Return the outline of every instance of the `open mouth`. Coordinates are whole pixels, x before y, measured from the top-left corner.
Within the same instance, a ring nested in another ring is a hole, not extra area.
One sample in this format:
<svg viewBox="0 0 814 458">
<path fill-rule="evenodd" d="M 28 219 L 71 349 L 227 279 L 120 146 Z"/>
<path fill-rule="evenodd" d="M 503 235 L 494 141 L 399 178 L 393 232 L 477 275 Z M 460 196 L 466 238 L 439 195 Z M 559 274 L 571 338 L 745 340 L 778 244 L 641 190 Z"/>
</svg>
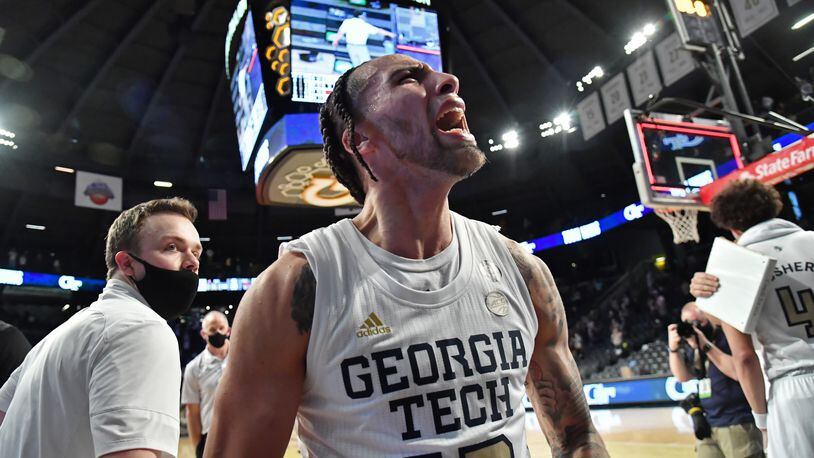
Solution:
<svg viewBox="0 0 814 458">
<path fill-rule="evenodd" d="M 451 134 L 464 135 L 469 133 L 463 109 L 457 106 L 453 106 L 441 112 L 436 119 L 436 127 L 442 132 Z"/>
</svg>

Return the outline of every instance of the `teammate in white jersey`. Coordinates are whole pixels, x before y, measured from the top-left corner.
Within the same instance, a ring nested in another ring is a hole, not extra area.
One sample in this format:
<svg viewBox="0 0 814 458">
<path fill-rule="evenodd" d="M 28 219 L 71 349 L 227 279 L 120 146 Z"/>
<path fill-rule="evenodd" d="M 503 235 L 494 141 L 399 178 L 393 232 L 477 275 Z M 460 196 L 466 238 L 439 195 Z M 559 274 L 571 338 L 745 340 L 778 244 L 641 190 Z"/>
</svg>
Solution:
<svg viewBox="0 0 814 458">
<path fill-rule="evenodd" d="M 814 456 L 814 423 L 810 420 L 814 407 L 814 265 L 814 232 L 803 230 L 793 223 L 776 218 L 782 208 L 779 193 L 772 187 L 755 180 L 738 180 L 729 185 L 714 199 L 711 209 L 712 220 L 720 227 L 731 231 L 738 244 L 777 259 L 777 262 L 763 309 L 754 332 L 751 337 L 726 324 L 724 329 L 731 347 L 738 378 L 750 404 L 758 427 L 768 432 L 769 455 L 776 457 L 793 457 Z M 719 280 L 710 274 L 696 273 L 691 282 L 691 293 L 697 297 L 709 297 L 719 288 Z M 764 381 L 755 348 L 762 353 L 767 377 L 771 384 L 768 403 L 768 419 Z"/>
<path fill-rule="evenodd" d="M 299 435 L 311 456 L 395 457 L 416 456 L 441 457 L 527 457 L 522 394 L 527 390 L 554 456 L 607 457 L 607 452 L 591 421 L 577 367 L 567 345 L 567 326 L 563 306 L 552 276 L 543 262 L 484 224 L 450 212 L 447 195 L 456 183 L 476 172 L 486 162 L 467 126 L 457 78 L 405 56 L 391 55 L 371 61 L 341 76 L 320 115 L 326 157 L 337 177 L 364 206 L 358 217 L 317 230 L 288 246 L 245 295 L 235 319 L 230 366 L 219 387 L 206 456 L 283 456 L 297 415 Z"/>
</svg>

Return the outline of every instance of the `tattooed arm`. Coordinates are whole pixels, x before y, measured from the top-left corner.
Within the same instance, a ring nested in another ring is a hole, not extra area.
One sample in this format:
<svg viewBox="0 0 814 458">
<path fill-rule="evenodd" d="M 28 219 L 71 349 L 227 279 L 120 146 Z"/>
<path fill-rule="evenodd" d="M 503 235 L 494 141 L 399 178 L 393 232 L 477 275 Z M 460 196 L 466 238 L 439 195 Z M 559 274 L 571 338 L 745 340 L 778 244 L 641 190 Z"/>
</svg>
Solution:
<svg viewBox="0 0 814 458">
<path fill-rule="evenodd" d="M 213 422 L 208 435 L 205 457 L 252 457 L 283 456 L 288 445 L 303 389 L 306 355 L 314 307 L 316 280 L 305 258 L 299 254 L 286 252 L 261 275 L 243 297 L 234 322 L 228 365 L 217 389 Z"/>
<path fill-rule="evenodd" d="M 542 429 L 551 448 L 553 457 L 608 457 L 603 442 L 592 422 L 587 404 L 583 394 L 583 388 L 578 369 L 568 346 L 568 332 L 563 304 L 553 278 L 547 266 L 538 258 L 525 252 L 517 243 L 507 240 L 508 246 L 517 266 L 527 285 L 538 321 L 538 329 L 526 382 L 526 389 Z"/>
</svg>

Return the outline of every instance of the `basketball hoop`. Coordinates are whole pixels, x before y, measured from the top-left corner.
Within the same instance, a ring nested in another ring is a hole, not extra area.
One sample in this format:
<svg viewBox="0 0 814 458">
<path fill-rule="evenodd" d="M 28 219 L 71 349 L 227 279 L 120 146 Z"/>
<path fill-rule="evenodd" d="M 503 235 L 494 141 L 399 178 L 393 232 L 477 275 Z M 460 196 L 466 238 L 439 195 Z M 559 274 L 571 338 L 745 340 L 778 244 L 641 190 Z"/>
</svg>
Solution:
<svg viewBox="0 0 814 458">
<path fill-rule="evenodd" d="M 700 238 L 698 231 L 697 224 L 698 209 L 686 208 L 658 208 L 654 210 L 655 214 L 669 224 L 672 230 L 674 244 L 680 244 L 692 241 L 699 242 Z"/>
</svg>

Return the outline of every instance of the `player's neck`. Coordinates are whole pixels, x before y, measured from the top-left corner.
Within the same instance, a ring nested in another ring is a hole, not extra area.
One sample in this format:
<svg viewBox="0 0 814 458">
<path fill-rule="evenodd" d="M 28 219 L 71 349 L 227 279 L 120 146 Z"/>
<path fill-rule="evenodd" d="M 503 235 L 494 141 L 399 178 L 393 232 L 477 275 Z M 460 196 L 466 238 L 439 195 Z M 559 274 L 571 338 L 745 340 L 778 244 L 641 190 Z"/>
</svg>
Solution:
<svg viewBox="0 0 814 458">
<path fill-rule="evenodd" d="M 447 195 L 449 190 L 439 189 L 429 190 L 419 185 L 407 192 L 383 192 L 371 190 L 366 197 L 363 210 L 353 221 L 361 233 L 373 243 L 393 254 L 410 259 L 426 259 L 439 253 L 451 243 L 453 234 Z"/>
</svg>

